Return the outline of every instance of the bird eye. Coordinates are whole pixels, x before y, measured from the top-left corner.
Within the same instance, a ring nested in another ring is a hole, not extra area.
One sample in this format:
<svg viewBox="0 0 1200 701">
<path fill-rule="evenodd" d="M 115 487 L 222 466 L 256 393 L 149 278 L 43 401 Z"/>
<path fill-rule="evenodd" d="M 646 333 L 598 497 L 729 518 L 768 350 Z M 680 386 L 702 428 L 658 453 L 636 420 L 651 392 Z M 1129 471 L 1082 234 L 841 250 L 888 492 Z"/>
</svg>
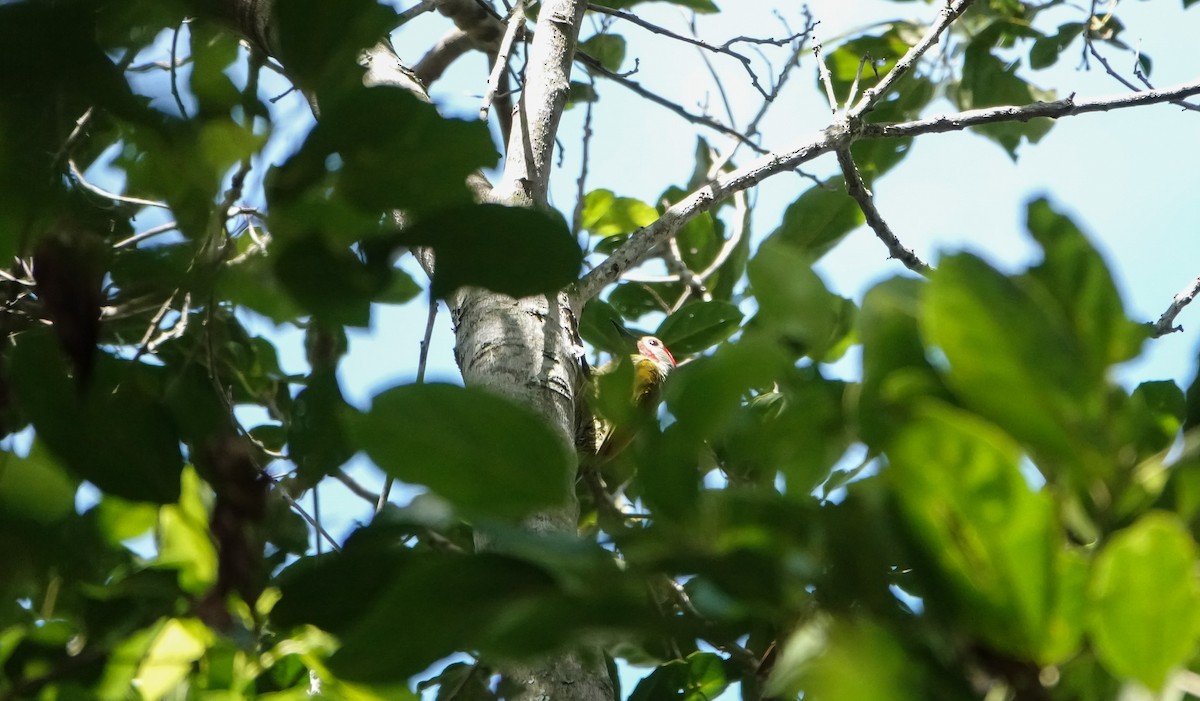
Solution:
<svg viewBox="0 0 1200 701">
<path fill-rule="evenodd" d="M 655 339 L 653 339 L 647 342 L 652 346 L 656 346 L 661 345 L 659 341 Z"/>
</svg>

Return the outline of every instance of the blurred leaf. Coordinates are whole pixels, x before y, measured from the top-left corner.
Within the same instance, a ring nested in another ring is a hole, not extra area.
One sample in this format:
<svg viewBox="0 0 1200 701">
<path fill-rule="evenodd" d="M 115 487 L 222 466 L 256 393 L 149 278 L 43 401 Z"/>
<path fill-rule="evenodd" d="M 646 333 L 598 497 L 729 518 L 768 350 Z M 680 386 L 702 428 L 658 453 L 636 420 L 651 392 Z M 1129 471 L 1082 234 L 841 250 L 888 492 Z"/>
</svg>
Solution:
<svg viewBox="0 0 1200 701">
<path fill-rule="evenodd" d="M 878 451 L 909 417 L 911 406 L 925 395 L 946 398 L 948 393 L 929 361 L 922 343 L 918 317 L 921 311 L 921 296 L 927 284 L 922 280 L 896 277 L 876 285 L 865 294 L 859 321 L 863 350 L 863 372 L 858 421 L 864 441 Z"/>
<path fill-rule="evenodd" d="M 475 648 L 488 640 L 515 610 L 553 592 L 553 580 L 541 569 L 514 559 L 495 554 L 466 555 L 426 552 L 409 560 L 394 576 L 370 613 L 344 634 L 342 647 L 330 660 L 330 665 L 340 677 L 373 682 L 403 679 L 420 671 L 438 659 L 457 650 Z"/>
<path fill-rule="evenodd" d="M 676 356 L 681 357 L 698 353 L 723 341 L 736 332 L 743 315 L 736 305 L 727 302 L 715 301 L 690 303 L 663 320 L 655 334 Z"/>
<path fill-rule="evenodd" d="M 929 698 L 923 666 L 906 653 L 904 645 L 886 630 L 868 620 L 846 620 L 824 625 L 814 622 L 797 629 L 784 644 L 779 660 L 768 681 L 766 692 L 773 696 L 792 696 L 802 692 L 804 697 L 820 701 L 857 701 L 862 699 L 879 698 L 914 701 Z M 862 660 L 872 660 L 870 665 L 863 665 Z"/>
<path fill-rule="evenodd" d="M 388 473 L 408 483 L 426 485 L 471 517 L 515 518 L 535 509 L 565 503 L 573 474 L 574 459 L 564 441 L 534 412 L 480 389 L 438 384 L 398 386 L 376 395 L 370 410 L 353 425 L 353 433 L 373 461 Z"/>
<path fill-rule="evenodd" d="M 576 279 L 582 266 L 582 253 L 560 217 L 536 210 L 490 204 L 481 204 L 454 208 L 420 220 L 401 234 L 400 239 L 405 244 L 433 247 L 437 257 L 437 264 L 431 289 L 432 294 L 442 297 L 463 286 L 476 286 L 516 297 L 553 293 Z"/>
<path fill-rule="evenodd" d="M 1097 655 L 1105 666 L 1116 675 L 1135 679 L 1153 691 L 1161 689 L 1170 672 L 1192 657 L 1200 631 L 1200 586 L 1196 573 L 1196 544 L 1176 516 L 1161 512 L 1150 512 L 1130 527 L 1115 534 L 1097 556 L 1088 590 L 1089 607 L 1088 630 Z"/>
<path fill-rule="evenodd" d="M 115 495 L 138 501 L 173 502 L 179 497 L 179 477 L 182 461 L 177 433 L 162 405 L 129 378 L 116 389 L 116 374 L 133 373 L 143 368 L 104 360 L 91 387 L 82 397 L 70 376 L 63 356 L 46 331 L 23 333 L 12 355 L 13 384 L 22 408 L 30 418 L 47 448 L 78 476 Z"/>
<path fill-rule="evenodd" d="M 652 223 L 660 217 L 657 210 L 650 205 L 633 198 L 615 196 L 611 190 L 597 189 L 588 193 L 585 198 L 582 219 L 582 227 L 594 236 L 608 237 L 619 234 L 627 234 Z"/>
<path fill-rule="evenodd" d="M 982 34 L 970 43 L 964 55 L 961 82 L 951 94 L 958 107 L 965 110 L 1004 105 L 1023 105 L 1053 99 L 1053 93 L 1037 89 L 1017 75 L 1017 63 L 1007 64 L 991 52 L 990 36 Z M 977 132 L 1000 144 L 1014 161 L 1021 142 L 1037 143 L 1053 126 L 1052 119 L 1036 118 L 1027 121 L 995 123 L 972 128 Z"/>
<path fill-rule="evenodd" d="M 330 370 L 315 370 L 310 376 L 306 387 L 297 395 L 292 411 L 292 420 L 287 431 L 287 442 L 290 448 L 289 456 L 296 466 L 296 475 L 305 486 L 315 485 L 322 477 L 331 474 L 352 457 L 355 451 L 350 442 L 345 425 L 347 416 L 352 410 L 344 400 L 334 372 Z"/>
<path fill-rule="evenodd" d="M 857 79 L 860 91 L 870 88 L 883 76 L 894 67 L 898 59 L 903 56 L 919 36 L 918 29 L 914 24 L 907 22 L 885 23 L 886 30 L 877 35 L 858 36 L 826 54 L 826 62 L 829 69 L 835 98 L 840 102 L 855 101 L 862 95 L 850 95 L 850 89 Z M 893 121 L 893 116 L 885 115 L 881 121 Z M 842 105 L 830 105 L 839 109 Z"/>
<path fill-rule="evenodd" d="M 471 196 L 464 182 L 477 169 L 495 164 L 496 153 L 485 123 L 442 118 L 435 107 L 398 88 L 360 86 L 342 98 L 322 105 L 321 119 L 296 154 L 269 173 L 267 192 L 273 218 L 286 216 L 302 227 L 307 218 L 288 214 L 287 207 L 302 205 L 317 192 L 324 196 L 331 186 L 334 190 L 329 205 L 336 208 L 351 205 L 370 215 L 367 221 L 378 221 L 378 214 L 387 209 L 403 209 L 412 213 L 427 213 L 471 202 Z"/>
<path fill-rule="evenodd" d="M 316 0 L 296 0 L 271 9 L 273 36 L 279 46 L 269 48 L 278 50 L 281 61 L 304 89 L 317 91 L 324 99 L 361 85 L 357 59 L 360 51 L 373 45 L 397 25 L 396 10 L 373 0 L 348 0 L 334 5 Z M 322 109 L 328 100 L 322 100 Z"/>
<path fill-rule="evenodd" d="M 957 624 L 972 628 L 999 649 L 1047 664 L 1063 661 L 1076 651 L 1082 634 L 1080 603 L 1083 584 L 1083 560 L 1069 551 L 1054 515 L 1055 506 L 1048 492 L 1032 492 L 1019 471 L 1020 447 L 997 429 L 966 413 L 930 403 L 919 418 L 903 430 L 888 450 L 890 484 L 920 545 L 940 570 L 949 587 L 950 601 L 926 601 L 929 606 L 953 605 Z"/>
<path fill-rule="evenodd" d="M 0 451 L 0 520 L 26 520 L 45 525 L 61 522 L 66 516 L 73 513 L 77 481 L 67 475 L 41 442 L 35 440 L 27 456 L 22 458 L 14 453 Z"/>
<path fill-rule="evenodd" d="M 313 236 L 288 243 L 275 258 L 275 275 L 296 302 L 324 323 L 366 327 L 370 322 L 370 302 L 386 289 L 394 270 L 365 262 L 348 249 L 335 249 L 320 237 Z"/>
<path fill-rule="evenodd" d="M 806 191 L 786 209 L 779 227 L 774 230 L 768 239 L 787 243 L 812 263 L 818 260 L 854 229 L 864 222 L 863 214 L 856 203 L 846 192 L 843 178 L 838 176 L 821 185 L 815 185 Z"/>
<path fill-rule="evenodd" d="M 182 472 L 182 491 L 177 505 L 163 505 L 159 511 L 158 528 L 158 546 L 159 556 L 154 563 L 158 566 L 178 569 L 179 587 L 192 595 L 202 595 L 217 581 L 217 552 L 209 531 L 209 505 L 212 499 L 211 490 L 200 479 L 194 470 L 189 467 Z"/>
<path fill-rule="evenodd" d="M 1051 66 L 1057 62 L 1061 54 L 1074 40 L 1082 34 L 1084 24 L 1077 22 L 1069 22 L 1059 26 L 1056 35 L 1040 37 L 1034 41 L 1029 52 L 1030 67 L 1034 69 L 1042 69 Z"/>
<path fill-rule="evenodd" d="M 213 641 L 213 634 L 200 620 L 172 618 L 167 620 L 157 629 L 149 648 L 139 665 L 134 683 L 144 701 L 158 701 L 182 684 L 192 671 L 194 665 L 204 654 Z"/>
<path fill-rule="evenodd" d="M 607 352 L 614 355 L 628 352 L 628 340 L 617 331 L 613 324 L 623 325 L 621 315 L 613 305 L 599 298 L 593 298 L 586 302 L 580 315 L 579 330 L 582 339 L 598 351 Z"/>
<path fill-rule="evenodd" d="M 677 299 L 684 289 L 682 283 L 646 283 L 631 281 L 625 281 L 617 284 L 609 295 L 608 302 L 626 319 L 635 321 L 647 314 L 657 312 L 666 313 L 669 309 L 668 299 L 672 302 Z"/>
<path fill-rule="evenodd" d="M 625 39 L 621 36 L 613 34 L 597 34 L 579 44 L 578 50 L 589 55 L 600 63 L 606 69 L 613 72 L 619 71 L 624 59 L 626 51 Z"/>
<path fill-rule="evenodd" d="M 1092 377 L 1101 377 L 1110 366 L 1136 357 L 1147 334 L 1145 327 L 1126 318 L 1121 298 L 1108 268 L 1101 256 L 1078 228 L 1069 218 L 1053 209 L 1046 199 L 1036 199 L 1029 203 L 1027 213 L 1028 230 L 1044 251 L 1044 262 L 1029 271 L 1030 277 L 1042 282 L 1062 307 L 1073 328 L 1080 354 L 1075 360 L 1082 363 Z"/>
<path fill-rule="evenodd" d="M 1047 293 L 1034 286 L 1017 284 L 971 254 L 959 254 L 943 258 L 927 289 L 922 310 L 922 330 L 929 344 L 941 350 L 949 362 L 948 383 L 967 405 L 995 421 L 1015 437 L 1063 458 L 1076 455 L 1078 451 L 1069 427 L 1081 425 L 1086 415 L 1097 410 L 1099 381 L 1080 360 L 1083 354 L 1061 315 L 1055 314 Z"/>
<path fill-rule="evenodd" d="M 598 94 L 592 84 L 578 81 L 571 81 L 566 105 L 564 109 L 571 109 L 576 105 L 582 103 L 589 103 L 598 101 Z"/>
<path fill-rule="evenodd" d="M 628 701 L 658 701 L 662 699 L 675 699 L 679 701 L 708 701 L 721 695 L 730 683 L 725 670 L 726 662 L 717 654 L 705 652 L 694 652 L 682 660 L 674 660 L 660 666 L 648 676 L 641 680 L 630 696 Z"/>
<path fill-rule="evenodd" d="M 773 238 L 765 241 L 748 265 L 748 276 L 759 305 L 759 312 L 750 323 L 760 323 L 797 347 L 798 352 L 819 360 L 849 333 L 856 310 L 852 302 L 829 292 L 820 278 L 812 269 L 811 259 L 788 246 L 782 239 Z"/>
</svg>

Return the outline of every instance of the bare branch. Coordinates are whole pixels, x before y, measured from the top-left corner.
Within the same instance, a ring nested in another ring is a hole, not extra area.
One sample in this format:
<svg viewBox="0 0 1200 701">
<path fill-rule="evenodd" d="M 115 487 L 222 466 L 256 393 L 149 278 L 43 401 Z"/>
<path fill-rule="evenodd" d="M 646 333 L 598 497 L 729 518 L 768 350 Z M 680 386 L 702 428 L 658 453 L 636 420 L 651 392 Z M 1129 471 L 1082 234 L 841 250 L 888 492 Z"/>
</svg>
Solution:
<svg viewBox="0 0 1200 701">
<path fill-rule="evenodd" d="M 1056 118 L 1171 101 L 1200 94 L 1200 80 L 1172 88 L 1078 101 L 1073 98 L 1053 102 L 982 109 L 899 124 L 861 125 L 851 116 L 839 119 L 812 139 L 785 153 L 770 153 L 742 168 L 715 179 L 675 204 L 655 222 L 638 230 L 606 260 L 582 278 L 574 290 L 572 304 L 579 306 L 640 262 L 657 246 L 672 236 L 687 222 L 729 194 L 748 188 L 777 173 L 790 170 L 825 153 L 847 147 L 858 138 L 884 138 L 913 136 L 925 133 L 955 131 L 982 124 L 1011 121 L 1023 121 L 1037 117 Z"/>
<path fill-rule="evenodd" d="M 419 347 L 419 357 L 415 384 L 424 384 L 432 335 L 439 306 L 437 298 L 430 295 L 425 331 Z M 389 474 L 386 479 L 383 488 L 376 501 L 375 514 L 381 512 L 388 500 L 395 480 L 393 476 Z"/>
<path fill-rule="evenodd" d="M 488 79 L 486 90 L 480 110 L 480 119 L 486 122 L 490 107 L 498 89 L 503 75 L 507 69 L 507 60 L 514 41 L 524 27 L 525 21 L 525 8 L 526 0 L 518 0 L 507 22 L 507 26 L 495 58 L 493 67 Z"/>
<path fill-rule="evenodd" d="M 104 189 L 87 180 L 73 159 L 68 159 L 69 170 L 77 182 L 86 189 L 102 197 L 116 201 L 156 208 L 169 209 L 169 205 L 165 202 L 134 197 L 118 194 Z"/>
<path fill-rule="evenodd" d="M 973 0 L 955 0 L 946 4 L 939 17 L 929 28 L 924 36 L 902 56 L 893 68 L 874 86 L 864 92 L 862 97 L 850 112 L 851 117 L 858 118 L 870 111 L 876 104 L 916 63 L 938 40 L 943 32 L 972 4 Z"/>
<path fill-rule="evenodd" d="M 472 37 L 460 29 L 456 28 L 451 30 L 439 40 L 437 44 L 426 53 L 413 67 L 413 72 L 423 85 L 428 86 L 440 78 L 448 67 L 456 60 L 476 46 Z"/>
<path fill-rule="evenodd" d="M 636 231 L 602 263 L 582 278 L 573 293 L 572 306 L 581 307 L 582 303 L 619 278 L 623 273 L 642 261 L 649 252 L 672 236 L 686 223 L 701 213 L 709 210 L 719 201 L 732 193 L 746 189 L 775 174 L 791 170 L 820 155 L 848 145 L 853 137 L 848 120 L 839 120 L 808 141 L 785 153 L 770 153 L 741 168 L 717 178 L 690 194 L 672 206 L 655 222 Z"/>
<path fill-rule="evenodd" d="M 1152 337 L 1160 337 L 1170 333 L 1182 331 L 1182 326 L 1174 326 L 1174 321 L 1178 314 L 1200 294 L 1200 276 L 1191 282 L 1189 286 L 1175 295 L 1170 305 L 1153 327 Z"/>
<path fill-rule="evenodd" d="M 905 248 L 890 228 L 874 204 L 872 195 L 864 183 L 848 147 L 837 150 L 837 157 L 846 181 L 847 192 L 858 204 L 865 217 L 866 222 L 888 249 L 890 258 L 899 260 L 909 269 L 926 276 L 930 271 L 930 267 L 919 258 L 911 249 Z"/>
<path fill-rule="evenodd" d="M 578 53 L 576 58 L 596 74 L 609 79 L 617 83 L 648 100 L 666 108 L 687 120 L 693 123 L 705 126 L 718 132 L 732 137 L 758 153 L 762 154 L 767 153 L 766 149 L 752 141 L 749 137 L 709 117 L 692 113 L 685 108 L 654 93 L 634 81 L 606 69 L 599 62 L 583 53 Z"/>
<path fill-rule="evenodd" d="M 649 22 L 631 13 L 594 4 L 589 4 L 588 9 L 595 12 L 616 17 L 634 24 L 650 32 L 692 45 L 712 53 L 725 55 L 735 59 L 741 64 L 749 77 L 752 85 L 767 100 L 772 100 L 772 95 L 761 84 L 752 66 L 750 58 L 729 48 L 736 43 L 751 43 L 781 46 L 790 43 L 806 34 L 803 32 L 781 38 L 766 38 L 736 37 L 719 46 L 711 44 L 695 37 L 678 34 L 668 29 Z"/>
<path fill-rule="evenodd" d="M 866 138 L 910 137 L 928 133 L 959 131 L 969 127 L 992 123 L 1012 121 L 1027 121 L 1034 118 L 1043 117 L 1055 119 L 1089 113 L 1168 102 L 1200 94 L 1200 80 L 1164 89 L 1136 92 L 1112 96 L 1078 100 L 1072 96 L 1065 99 L 1049 102 L 1037 102 L 1020 106 L 1005 106 L 979 109 L 896 124 L 870 124 L 862 126 L 861 137 Z"/>
</svg>

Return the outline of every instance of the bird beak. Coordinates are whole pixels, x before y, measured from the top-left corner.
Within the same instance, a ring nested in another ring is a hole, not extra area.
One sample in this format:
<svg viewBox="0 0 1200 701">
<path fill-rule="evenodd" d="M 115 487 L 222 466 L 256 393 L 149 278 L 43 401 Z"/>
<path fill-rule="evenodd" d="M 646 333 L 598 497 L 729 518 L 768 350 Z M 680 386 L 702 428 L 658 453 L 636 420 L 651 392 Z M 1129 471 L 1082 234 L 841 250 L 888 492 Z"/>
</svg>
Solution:
<svg viewBox="0 0 1200 701">
<path fill-rule="evenodd" d="M 610 322 L 620 335 L 624 338 L 630 339 L 636 342 L 639 337 L 629 331 L 614 320 L 610 319 Z"/>
</svg>

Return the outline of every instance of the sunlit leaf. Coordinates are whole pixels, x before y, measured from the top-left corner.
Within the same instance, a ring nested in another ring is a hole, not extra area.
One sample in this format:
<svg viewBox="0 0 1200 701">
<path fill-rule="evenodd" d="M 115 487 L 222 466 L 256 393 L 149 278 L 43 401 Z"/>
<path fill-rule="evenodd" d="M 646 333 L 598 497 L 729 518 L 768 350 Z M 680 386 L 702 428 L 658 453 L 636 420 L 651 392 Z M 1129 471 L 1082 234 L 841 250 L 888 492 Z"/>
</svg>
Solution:
<svg viewBox="0 0 1200 701">
<path fill-rule="evenodd" d="M 533 509 L 564 503 L 573 473 L 573 460 L 568 447 L 534 412 L 479 389 L 437 384 L 399 386 L 377 395 L 365 415 L 353 424 L 353 432 L 372 460 L 388 473 L 403 481 L 427 486 L 469 515 L 512 518 L 526 514 Z"/>
<path fill-rule="evenodd" d="M 1191 658 L 1200 632 L 1200 583 L 1196 575 L 1197 553 L 1196 543 L 1176 517 L 1163 512 L 1150 512 L 1129 528 L 1117 533 L 1105 546 L 1096 560 L 1088 590 L 1089 604 L 1088 632 L 1100 660 L 1114 674 L 1135 679 L 1153 690 L 1160 689 L 1171 671 Z"/>
</svg>

